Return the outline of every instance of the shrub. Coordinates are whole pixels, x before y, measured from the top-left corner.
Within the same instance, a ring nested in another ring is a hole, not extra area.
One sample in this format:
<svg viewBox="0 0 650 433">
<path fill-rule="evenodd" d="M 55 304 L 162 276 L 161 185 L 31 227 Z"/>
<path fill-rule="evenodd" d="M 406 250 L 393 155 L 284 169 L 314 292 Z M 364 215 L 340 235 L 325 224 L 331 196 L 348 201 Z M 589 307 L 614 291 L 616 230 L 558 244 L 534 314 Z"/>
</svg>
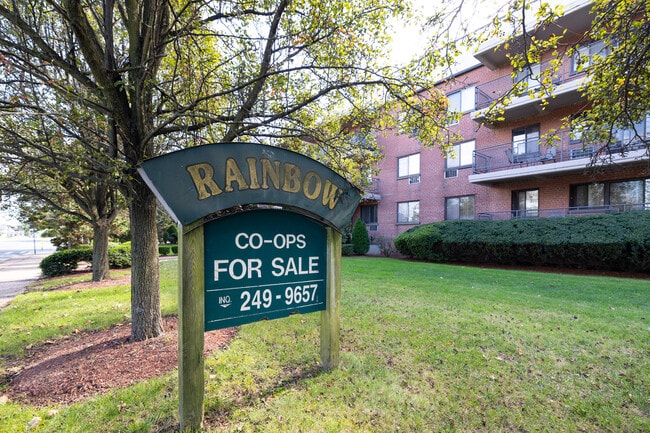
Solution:
<svg viewBox="0 0 650 433">
<path fill-rule="evenodd" d="M 439 245 L 442 239 L 439 228 L 430 223 L 412 228 L 401 234 L 394 239 L 394 244 L 398 251 L 404 255 L 424 260 L 437 261 L 442 261 L 443 257 L 439 250 Z"/>
<path fill-rule="evenodd" d="M 354 254 L 353 245 L 351 244 L 342 244 L 342 256 L 351 256 Z"/>
<path fill-rule="evenodd" d="M 113 269 L 126 268 L 131 266 L 131 246 L 130 242 L 126 242 L 116 247 L 110 248 L 108 252 L 109 258 L 109 267 Z"/>
<path fill-rule="evenodd" d="M 79 262 L 84 261 L 92 263 L 92 249 L 87 247 L 64 250 L 56 252 L 44 258 L 39 265 L 42 271 L 43 275 L 48 277 L 69 274 L 77 268 Z M 109 246 L 108 252 L 109 266 L 112 269 L 131 267 L 131 258 L 130 243 L 128 242 L 114 246 Z"/>
<path fill-rule="evenodd" d="M 167 256 L 171 254 L 172 249 L 171 245 L 160 244 L 158 247 L 159 255 L 162 256 Z"/>
<path fill-rule="evenodd" d="M 631 212 L 622 214 L 541 219 L 516 219 L 504 221 L 449 221 L 418 226 L 395 238 L 395 246 L 402 254 L 419 259 L 434 261 L 453 261 L 483 263 L 554 266 L 638 272 L 650 272 L 650 212 Z"/>
<path fill-rule="evenodd" d="M 39 266 L 44 276 L 50 277 L 68 274 L 77 268 L 79 262 L 84 261 L 92 262 L 92 250 L 88 248 L 76 248 L 56 252 L 46 257 L 40 262 Z"/>
<path fill-rule="evenodd" d="M 358 219 L 355 224 L 353 228 L 352 234 L 352 238 L 353 252 L 356 254 L 362 255 L 366 254 L 369 250 L 370 244 L 370 240 L 368 232 L 366 225 L 362 219 Z"/>
<path fill-rule="evenodd" d="M 380 253 L 386 257 L 389 257 L 396 251 L 393 243 L 392 239 L 382 236 L 377 236 L 376 242 L 379 247 Z"/>
<path fill-rule="evenodd" d="M 171 224 L 163 233 L 162 238 L 163 238 L 163 242 L 172 244 L 176 244 L 178 241 L 178 232 L 177 227 L 175 224 Z"/>
</svg>

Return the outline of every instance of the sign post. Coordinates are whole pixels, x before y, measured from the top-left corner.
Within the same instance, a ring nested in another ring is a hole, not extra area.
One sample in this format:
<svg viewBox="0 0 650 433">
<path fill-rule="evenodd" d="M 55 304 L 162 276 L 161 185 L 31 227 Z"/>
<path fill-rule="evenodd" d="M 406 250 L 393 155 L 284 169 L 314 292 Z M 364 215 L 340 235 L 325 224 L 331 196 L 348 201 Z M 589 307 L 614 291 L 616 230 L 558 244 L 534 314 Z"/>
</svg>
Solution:
<svg viewBox="0 0 650 433">
<path fill-rule="evenodd" d="M 203 420 L 204 372 L 204 317 L 203 272 L 204 263 L 203 250 L 203 225 L 186 229 L 182 226 L 179 232 L 179 283 L 178 314 L 179 386 L 179 415 L 181 431 L 188 429 L 200 429 Z"/>
<path fill-rule="evenodd" d="M 324 370 L 336 368 L 339 362 L 340 338 L 341 255 L 342 230 L 349 224 L 360 199 L 360 192 L 339 175 L 316 161 L 296 153 L 277 148 L 249 143 L 221 143 L 190 148 L 145 161 L 138 170 L 173 219 L 180 225 L 179 273 L 179 414 L 181 431 L 200 429 L 203 421 L 204 377 L 204 332 L 262 320 L 282 318 L 291 314 L 321 311 L 321 363 Z"/>
<path fill-rule="evenodd" d="M 326 300 L 327 308 L 321 312 L 321 327 L 320 331 L 321 349 L 320 354 L 321 360 L 321 364 L 324 370 L 328 371 L 337 367 L 339 362 L 340 342 L 340 307 L 341 285 L 341 260 L 342 238 L 341 233 L 331 228 L 327 228 L 327 251 L 328 271 Z"/>
</svg>

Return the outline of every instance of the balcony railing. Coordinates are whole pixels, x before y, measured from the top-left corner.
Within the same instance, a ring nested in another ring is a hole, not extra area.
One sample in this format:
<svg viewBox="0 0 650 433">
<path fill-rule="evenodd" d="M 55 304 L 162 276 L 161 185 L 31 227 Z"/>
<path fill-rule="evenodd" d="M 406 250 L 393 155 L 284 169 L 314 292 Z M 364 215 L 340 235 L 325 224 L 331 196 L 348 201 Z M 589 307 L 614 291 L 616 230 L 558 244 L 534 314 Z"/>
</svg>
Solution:
<svg viewBox="0 0 650 433">
<path fill-rule="evenodd" d="M 503 220 L 525 218 L 546 218 L 576 216 L 587 215 L 610 214 L 634 211 L 650 211 L 650 203 L 637 203 L 635 204 L 615 204 L 596 206 L 578 206 L 563 208 L 550 208 L 502 211 L 498 212 L 481 212 L 477 214 L 476 219 L 481 220 Z"/>
<path fill-rule="evenodd" d="M 475 110 L 480 110 L 488 107 L 491 103 L 505 95 L 513 88 L 514 80 L 510 73 L 488 82 L 476 86 Z M 584 72 L 576 72 L 572 70 L 572 63 L 571 59 L 566 59 L 553 74 L 553 81 L 554 85 L 560 85 L 575 80 L 584 76 Z M 529 88 L 531 89 L 540 87 L 539 77 L 534 77 L 524 78 L 528 83 Z M 545 61 L 540 64 L 540 69 L 542 73 L 551 67 L 550 61 Z"/>
<path fill-rule="evenodd" d="M 549 143 L 545 140 L 531 140 L 516 143 L 510 142 L 474 151 L 473 164 L 473 174 L 480 174 L 526 167 L 534 165 L 549 164 L 593 157 L 602 145 L 585 145 L 579 140 L 572 139 L 571 134 L 567 131 L 559 133 L 554 142 Z M 634 140 L 627 143 L 611 143 L 608 150 L 612 155 L 637 150 L 646 146 L 642 141 Z"/>
<path fill-rule="evenodd" d="M 362 199 L 368 201 L 378 201 L 381 199 L 380 192 L 380 178 L 373 178 L 369 184 L 364 186 L 364 193 Z"/>
</svg>

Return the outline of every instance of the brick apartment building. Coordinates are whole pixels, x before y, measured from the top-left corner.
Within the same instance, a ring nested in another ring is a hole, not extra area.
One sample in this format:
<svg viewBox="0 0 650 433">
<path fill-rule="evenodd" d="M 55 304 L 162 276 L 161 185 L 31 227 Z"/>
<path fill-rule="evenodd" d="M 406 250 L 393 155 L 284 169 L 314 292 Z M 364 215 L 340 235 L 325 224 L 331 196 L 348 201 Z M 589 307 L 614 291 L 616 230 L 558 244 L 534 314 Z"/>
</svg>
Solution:
<svg viewBox="0 0 650 433">
<path fill-rule="evenodd" d="M 462 140 L 454 144 L 455 158 L 446 158 L 436 146 L 424 146 L 416 140 L 403 135 L 383 134 L 376 138 L 385 156 L 379 165 L 379 174 L 373 181 L 373 189 L 365 195 L 360 207 L 360 216 L 366 222 L 371 236 L 392 238 L 415 225 L 452 219 L 504 219 L 524 217 L 551 217 L 590 213 L 618 212 L 634 209 L 650 210 L 650 176 L 647 149 L 638 139 L 631 139 L 630 131 L 621 130 L 606 163 L 602 163 L 596 171 L 591 165 L 593 152 L 602 146 L 598 143 L 583 143 L 577 135 L 567 130 L 559 130 L 559 139 L 551 147 L 539 138 L 562 127 L 562 120 L 576 112 L 587 102 L 578 89 L 585 79 L 584 73 L 580 72 L 575 58 L 565 58 L 555 80 L 554 98 L 548 100 L 548 105 L 542 110 L 541 98 L 533 99 L 527 95 L 514 99 L 506 108 L 502 121 L 483 124 L 486 120 L 485 111 L 492 101 L 513 86 L 512 68 L 500 41 L 490 41 L 482 45 L 474 57 L 479 63 L 456 74 L 452 80 L 443 84 L 452 109 L 464 113 L 458 123 L 449 127 L 454 132 L 460 132 Z M 545 32 L 557 32 L 567 28 L 576 38 L 585 31 L 592 21 L 590 1 L 581 1 L 567 7 L 564 15 L 551 26 L 538 32 L 537 37 L 543 37 Z M 602 41 L 581 42 L 582 62 L 588 61 L 588 56 L 603 50 Z M 650 139 L 650 115 L 636 127 L 646 139 Z M 532 71 L 542 70 L 550 59 L 550 52 Z M 526 75 L 514 80 L 528 80 L 530 87 L 537 82 Z M 626 146 L 622 154 L 617 146 Z"/>
</svg>

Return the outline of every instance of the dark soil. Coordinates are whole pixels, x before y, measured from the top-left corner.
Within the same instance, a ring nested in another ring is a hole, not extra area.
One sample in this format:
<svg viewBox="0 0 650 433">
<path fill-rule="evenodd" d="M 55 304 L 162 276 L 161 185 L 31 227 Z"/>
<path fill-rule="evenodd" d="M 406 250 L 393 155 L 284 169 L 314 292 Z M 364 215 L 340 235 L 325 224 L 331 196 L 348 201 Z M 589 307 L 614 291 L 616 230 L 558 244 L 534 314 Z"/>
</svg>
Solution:
<svg viewBox="0 0 650 433">
<path fill-rule="evenodd" d="M 78 332 L 55 341 L 48 341 L 37 347 L 29 347 L 28 356 L 12 362 L 7 367 L 10 376 L 3 378 L 9 386 L 5 393 L 9 398 L 37 405 L 58 403 L 69 404 L 116 388 L 120 388 L 170 372 L 178 367 L 177 317 L 165 317 L 164 322 L 164 333 L 159 337 L 140 342 L 130 342 L 130 324 L 122 324 L 97 332 Z M 205 332 L 204 355 L 225 347 L 237 332 L 234 328 Z M 82 290 L 101 285 L 113 285 L 130 282 L 130 276 L 99 283 L 81 283 L 63 287 L 57 290 Z"/>
</svg>

